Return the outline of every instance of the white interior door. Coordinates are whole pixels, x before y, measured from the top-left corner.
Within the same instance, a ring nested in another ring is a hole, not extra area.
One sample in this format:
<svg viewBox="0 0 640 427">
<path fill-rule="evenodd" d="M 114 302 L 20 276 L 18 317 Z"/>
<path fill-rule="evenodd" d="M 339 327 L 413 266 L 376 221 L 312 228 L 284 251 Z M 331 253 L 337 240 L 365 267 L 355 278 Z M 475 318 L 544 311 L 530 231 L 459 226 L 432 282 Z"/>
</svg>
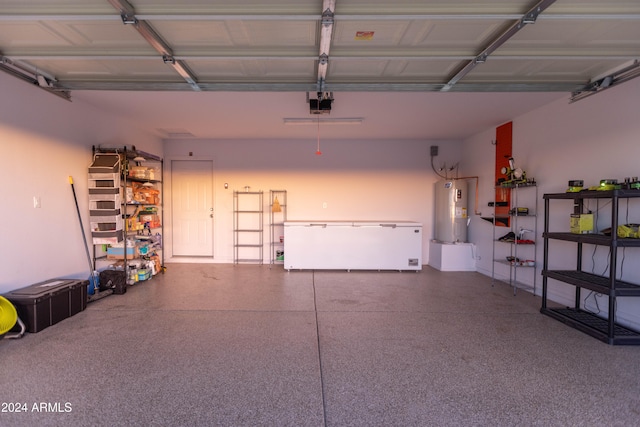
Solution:
<svg viewBox="0 0 640 427">
<path fill-rule="evenodd" d="M 214 219 L 213 204 L 213 162 L 209 160 L 172 160 L 171 165 L 172 204 L 173 256 L 204 256 L 213 257 L 213 223 Z"/>
</svg>

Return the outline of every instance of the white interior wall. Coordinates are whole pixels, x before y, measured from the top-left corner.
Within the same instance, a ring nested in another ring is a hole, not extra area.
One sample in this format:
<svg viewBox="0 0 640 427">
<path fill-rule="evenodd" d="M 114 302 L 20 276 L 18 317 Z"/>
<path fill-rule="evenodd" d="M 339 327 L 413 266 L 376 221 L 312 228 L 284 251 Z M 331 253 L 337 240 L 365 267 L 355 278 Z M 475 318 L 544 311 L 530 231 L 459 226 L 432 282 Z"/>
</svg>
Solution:
<svg viewBox="0 0 640 427">
<path fill-rule="evenodd" d="M 244 191 L 244 186 L 250 186 L 252 191 L 265 191 L 265 212 L 268 212 L 268 190 L 287 190 L 287 220 L 403 220 L 421 222 L 424 228 L 423 265 L 428 262 L 428 243 L 433 235 L 433 184 L 438 178 L 431 169 L 429 153 L 430 145 L 438 145 L 440 150 L 437 163 L 455 164 L 460 155 L 460 141 L 448 141 L 329 140 L 321 142 L 322 155 L 316 156 L 316 141 L 272 140 L 251 141 L 239 140 L 173 140 L 165 142 L 166 187 L 167 195 L 171 192 L 170 167 L 172 159 L 183 160 L 193 153 L 192 159 L 214 159 L 214 259 L 205 262 L 233 262 L 233 190 Z M 165 224 L 171 225 L 171 198 L 167 198 Z M 171 235 L 166 236 L 167 255 L 171 257 Z M 265 215 L 265 241 L 268 242 L 268 215 Z M 265 261 L 269 259 L 265 248 Z M 224 183 L 228 183 L 228 189 L 224 189 Z"/>
<path fill-rule="evenodd" d="M 89 267 L 69 179 L 72 175 L 85 228 L 88 232 L 87 168 L 91 162 L 91 146 L 96 145 L 135 145 L 140 149 L 161 154 L 162 144 L 157 138 L 137 130 L 133 122 L 117 118 L 79 101 L 70 102 L 1 72 L 0 87 L 3 91 L 0 106 L 0 145 L 3 161 L 0 171 L 0 198 L 4 207 L 0 210 L 0 293 L 5 292 L 55 277 L 89 278 Z M 33 197 L 40 197 L 41 208 L 34 208 Z"/>
<path fill-rule="evenodd" d="M 583 179 L 586 186 L 597 185 L 601 179 L 614 178 L 619 180 L 640 175 L 640 168 L 637 161 L 640 156 L 640 121 L 638 116 L 640 93 L 640 79 L 636 79 L 570 105 L 566 96 L 534 111 L 513 119 L 513 154 L 516 164 L 527 172 L 528 176 L 537 178 L 539 195 L 538 204 L 537 266 L 536 271 L 538 295 L 540 294 L 542 281 L 541 273 L 543 256 L 542 234 L 544 225 L 544 209 L 543 194 L 565 192 L 571 179 Z M 495 152 L 491 143 L 495 136 L 495 129 L 489 129 L 464 141 L 462 155 L 462 165 L 472 165 L 465 169 L 465 173 L 481 175 L 480 205 L 483 213 L 492 214 L 486 204 L 493 199 L 493 176 Z M 475 217 L 471 221 L 470 240 L 478 246 L 477 270 L 484 274 L 491 275 L 492 253 L 492 229 L 490 223 Z M 574 269 L 576 264 L 576 244 L 552 241 L 549 268 L 554 269 Z M 618 298 L 617 319 L 637 329 L 640 327 L 640 301 L 636 298 Z M 582 268 L 602 275 L 607 270 L 608 248 L 587 245 Z M 567 231 L 573 207 L 572 202 L 555 201 L 551 206 L 551 231 Z M 619 252 L 619 261 L 624 257 L 623 280 L 640 283 L 640 265 L 635 261 L 640 253 L 633 247 Z M 575 287 L 549 280 L 549 298 L 563 304 L 572 305 Z M 607 297 L 591 296 L 586 299 L 587 309 L 607 313 Z M 628 215 L 620 220 L 630 223 L 640 223 L 640 202 L 630 201 Z M 600 213 L 597 226 L 600 230 L 610 225 L 610 205 L 599 204 Z M 626 212 L 626 202 L 622 202 L 621 211 Z M 589 206 L 595 211 L 597 206 L 593 201 Z M 595 249 L 594 266 L 590 261 Z"/>
</svg>

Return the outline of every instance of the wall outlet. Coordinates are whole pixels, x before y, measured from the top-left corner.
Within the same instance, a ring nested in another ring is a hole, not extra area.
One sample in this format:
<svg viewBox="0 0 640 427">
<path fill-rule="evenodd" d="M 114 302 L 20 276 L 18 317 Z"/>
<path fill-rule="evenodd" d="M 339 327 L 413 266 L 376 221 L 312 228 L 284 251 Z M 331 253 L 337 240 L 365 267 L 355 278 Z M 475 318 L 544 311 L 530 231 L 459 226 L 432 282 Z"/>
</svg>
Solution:
<svg viewBox="0 0 640 427">
<path fill-rule="evenodd" d="M 34 196 L 33 199 L 33 204 L 34 208 L 41 208 L 41 200 L 40 196 Z"/>
<path fill-rule="evenodd" d="M 430 152 L 431 156 L 438 156 L 438 146 L 431 146 L 430 148 Z"/>
</svg>

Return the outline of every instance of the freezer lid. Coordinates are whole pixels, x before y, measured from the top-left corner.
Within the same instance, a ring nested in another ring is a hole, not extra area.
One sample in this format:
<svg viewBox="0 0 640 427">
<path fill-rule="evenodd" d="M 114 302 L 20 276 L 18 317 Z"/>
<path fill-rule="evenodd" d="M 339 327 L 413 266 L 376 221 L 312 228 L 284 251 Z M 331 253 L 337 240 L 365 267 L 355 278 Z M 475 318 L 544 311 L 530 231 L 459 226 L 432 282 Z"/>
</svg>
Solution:
<svg viewBox="0 0 640 427">
<path fill-rule="evenodd" d="M 407 221 L 379 220 L 353 221 L 346 221 L 328 220 L 330 221 L 316 220 L 312 221 L 308 220 L 297 220 L 295 221 L 285 221 L 283 226 L 301 226 L 305 227 L 318 226 L 324 227 L 335 226 L 366 227 L 422 227 L 422 224 L 418 222 Z"/>
<path fill-rule="evenodd" d="M 380 220 L 372 221 L 368 220 L 366 221 L 354 221 L 352 226 L 368 226 L 370 227 L 375 226 L 395 228 L 398 227 L 422 227 L 422 223 L 407 221 Z"/>
<path fill-rule="evenodd" d="M 78 280 L 68 279 L 51 279 L 46 281 L 34 284 L 27 287 L 15 290 L 5 295 L 9 298 L 12 297 L 36 297 L 52 293 L 60 289 L 67 288 L 71 285 L 78 282 Z"/>
<path fill-rule="evenodd" d="M 297 221 L 285 221 L 284 224 L 285 227 L 297 226 L 300 227 L 317 227 L 340 226 L 352 226 L 353 222 L 351 221 L 345 221 L 323 220 L 299 220 Z"/>
</svg>

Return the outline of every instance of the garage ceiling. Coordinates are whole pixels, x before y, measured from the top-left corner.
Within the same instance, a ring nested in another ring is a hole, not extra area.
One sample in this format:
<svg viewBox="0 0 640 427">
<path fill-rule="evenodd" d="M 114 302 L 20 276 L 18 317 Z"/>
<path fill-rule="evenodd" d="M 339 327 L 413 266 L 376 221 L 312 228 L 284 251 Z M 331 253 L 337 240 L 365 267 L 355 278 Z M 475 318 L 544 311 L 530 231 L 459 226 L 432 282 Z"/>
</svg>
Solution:
<svg viewBox="0 0 640 427">
<path fill-rule="evenodd" d="M 640 55 L 640 2 L 636 0 L 392 0 L 180 0 L 1 0 L 0 5 L 0 66 L 6 71 L 67 97 L 75 91 L 289 92 L 310 93 L 312 97 L 328 97 L 343 92 L 465 92 L 502 93 L 543 92 L 566 93 L 595 92 L 617 81 L 621 72 L 629 79 Z"/>
</svg>

